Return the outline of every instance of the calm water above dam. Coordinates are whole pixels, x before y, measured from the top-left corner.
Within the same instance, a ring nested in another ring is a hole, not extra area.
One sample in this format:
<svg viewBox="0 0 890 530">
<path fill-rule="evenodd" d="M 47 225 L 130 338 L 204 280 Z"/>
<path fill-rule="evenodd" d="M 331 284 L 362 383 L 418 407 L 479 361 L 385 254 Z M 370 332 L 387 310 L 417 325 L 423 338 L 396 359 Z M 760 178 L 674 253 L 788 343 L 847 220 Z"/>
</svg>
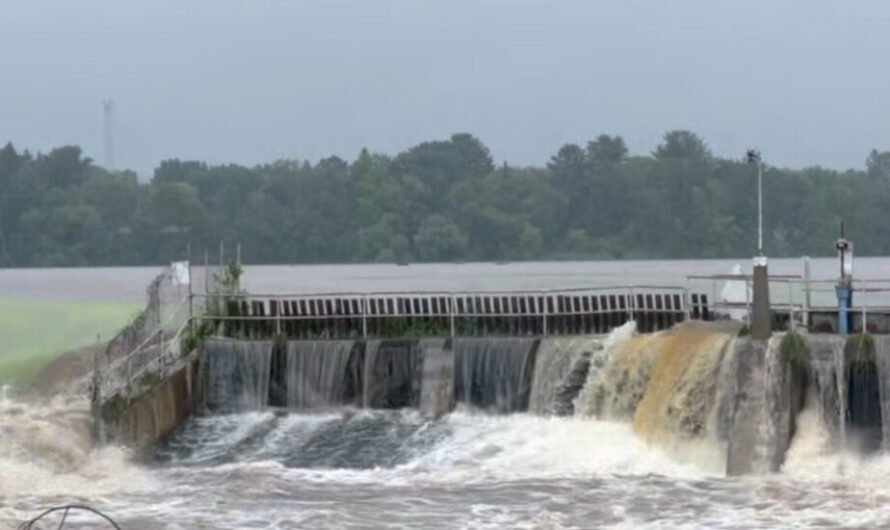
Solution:
<svg viewBox="0 0 890 530">
<path fill-rule="evenodd" d="M 542 262 L 439 264 L 414 264 L 403 266 L 387 264 L 269 266 L 245 265 L 244 288 L 255 294 L 390 291 L 435 291 L 524 290 L 640 284 L 671 286 L 685 285 L 687 275 L 727 274 L 738 263 L 750 274 L 751 258 L 729 260 Z M 162 267 L 123 267 L 115 268 L 29 269 L 0 269 L 0 297 L 52 299 L 144 301 L 145 287 Z M 856 258 L 854 276 L 859 279 L 890 279 L 890 258 Z M 830 279 L 837 277 L 838 267 L 836 258 L 815 258 L 810 261 L 813 279 Z M 770 259 L 770 273 L 774 275 L 800 275 L 803 269 L 801 258 Z M 195 264 L 195 282 L 200 283 L 200 266 Z"/>
<path fill-rule="evenodd" d="M 87 402 L 66 398 L 38 404 L 0 395 L 0 528 L 12 527 L 51 504 L 86 502 L 111 514 L 125 529 L 245 528 L 870 528 L 890 525 L 890 458 L 880 451 L 866 455 L 838 450 L 822 389 L 811 388 L 780 472 L 726 477 L 725 436 L 719 424 L 725 385 L 722 373 L 734 339 L 725 333 L 694 331 L 687 335 L 634 336 L 630 326 L 605 337 L 549 338 L 535 346 L 479 340 L 456 341 L 454 359 L 456 412 L 434 419 L 423 413 L 427 388 L 414 382 L 415 399 L 399 410 L 369 410 L 383 382 L 373 378 L 392 377 L 392 347 L 379 342 L 368 347 L 361 365 L 366 391 L 349 390 L 339 377 L 350 365 L 350 344 L 291 344 L 283 351 L 285 388 L 283 405 L 270 403 L 272 348 L 234 350 L 221 343 L 214 352 L 215 362 L 203 364 L 202 382 L 212 389 L 205 413 L 189 421 L 146 461 L 136 462 L 116 446 L 92 452 L 89 447 Z M 523 289 L 635 283 L 682 284 L 686 274 L 726 273 L 736 261 L 419 265 L 415 266 L 249 267 L 245 287 L 254 292 L 437 289 Z M 2 296 L 138 300 L 156 269 L 0 271 Z M 857 276 L 890 277 L 890 259 L 857 260 Z M 799 273 L 800 260 L 773 260 L 773 274 Z M 814 259 L 814 277 L 831 277 L 835 262 Z M 416 378 L 426 352 L 405 370 L 404 379 Z M 264 358 L 247 366 L 245 359 Z"/>
</svg>

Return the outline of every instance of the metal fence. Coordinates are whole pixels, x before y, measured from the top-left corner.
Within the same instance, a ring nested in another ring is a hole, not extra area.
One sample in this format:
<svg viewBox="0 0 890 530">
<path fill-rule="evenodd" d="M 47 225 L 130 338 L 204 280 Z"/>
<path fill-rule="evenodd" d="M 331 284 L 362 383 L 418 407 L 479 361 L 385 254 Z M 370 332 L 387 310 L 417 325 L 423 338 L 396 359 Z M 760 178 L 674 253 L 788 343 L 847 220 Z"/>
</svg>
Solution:
<svg viewBox="0 0 890 530">
<path fill-rule="evenodd" d="M 154 373 L 158 377 L 162 377 L 166 367 L 174 364 L 180 352 L 181 341 L 192 315 L 189 266 L 187 262 L 178 262 L 162 270 L 147 288 L 147 303 L 144 309 L 108 343 L 102 361 L 97 363 L 98 387 L 99 395 L 107 397 L 129 390 L 140 380 L 152 379 L 148 374 Z"/>
<path fill-rule="evenodd" d="M 643 330 L 660 329 L 689 318 L 701 318 L 707 311 L 707 297 L 691 294 L 683 287 L 661 286 L 628 286 L 564 289 L 537 291 L 328 293 L 285 295 L 233 295 L 217 294 L 195 295 L 195 306 L 211 305 L 225 309 L 217 313 L 196 316 L 196 320 L 212 327 L 215 334 L 251 338 L 283 335 L 294 338 L 362 338 L 405 335 L 531 335 L 603 333 L 630 320 L 637 320 Z"/>
<path fill-rule="evenodd" d="M 811 315 L 815 313 L 838 313 L 838 304 L 836 294 L 837 280 L 812 279 L 801 276 L 769 276 L 770 304 L 772 311 L 787 314 L 790 327 L 797 325 L 809 326 L 811 322 Z M 752 275 L 727 275 L 699 276 L 695 275 L 687 276 L 687 282 L 691 287 L 710 292 L 711 308 L 717 313 L 735 317 L 743 316 L 743 320 L 750 320 L 753 303 L 752 297 L 753 279 Z M 890 314 L 890 278 L 851 281 L 852 303 L 848 311 L 865 323 L 870 315 L 883 314 Z M 728 282 L 737 282 L 744 285 L 745 300 L 727 300 L 719 291 Z"/>
</svg>

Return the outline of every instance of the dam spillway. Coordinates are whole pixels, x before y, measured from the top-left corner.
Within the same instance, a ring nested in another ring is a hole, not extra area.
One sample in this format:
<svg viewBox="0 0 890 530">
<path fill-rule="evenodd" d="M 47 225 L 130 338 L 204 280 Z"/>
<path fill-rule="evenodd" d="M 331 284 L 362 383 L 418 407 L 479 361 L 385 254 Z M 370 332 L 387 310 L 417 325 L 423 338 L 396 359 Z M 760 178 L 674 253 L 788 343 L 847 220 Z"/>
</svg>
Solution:
<svg viewBox="0 0 890 530">
<path fill-rule="evenodd" d="M 199 384 L 199 412 L 214 415 L 236 411 L 291 410 L 317 413 L 344 407 L 372 410 L 413 409 L 431 419 L 458 409 L 494 415 L 529 413 L 541 416 L 570 416 L 628 423 L 642 440 L 682 459 L 700 460 L 708 468 L 731 474 L 770 472 L 780 469 L 796 432 L 798 416 L 808 404 L 819 418 L 832 448 L 855 442 L 868 451 L 886 446 L 887 366 L 883 360 L 885 340 L 868 341 L 871 353 L 856 353 L 854 341 L 830 336 L 802 335 L 807 351 L 807 364 L 794 364 L 781 334 L 765 342 L 738 335 L 740 326 L 729 322 L 712 323 L 690 322 L 660 332 L 639 334 L 631 321 L 607 335 L 535 338 L 497 337 L 307 341 L 254 341 L 215 337 L 205 342 L 201 356 Z"/>
</svg>

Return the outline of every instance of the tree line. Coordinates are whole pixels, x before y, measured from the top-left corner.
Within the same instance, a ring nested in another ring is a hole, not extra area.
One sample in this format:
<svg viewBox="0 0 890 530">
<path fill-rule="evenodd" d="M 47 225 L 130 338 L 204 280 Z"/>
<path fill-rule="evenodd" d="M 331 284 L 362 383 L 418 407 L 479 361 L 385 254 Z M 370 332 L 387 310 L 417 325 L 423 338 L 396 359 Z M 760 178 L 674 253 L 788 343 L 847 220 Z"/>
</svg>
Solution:
<svg viewBox="0 0 890 530">
<path fill-rule="evenodd" d="M 182 257 L 188 244 L 198 252 L 240 242 L 245 263 L 405 262 L 582 259 L 716 258 L 752 256 L 756 242 L 756 169 L 746 161 L 715 156 L 702 138 L 690 131 L 670 131 L 652 153 L 631 156 L 622 137 L 602 135 L 587 144 L 564 144 L 543 167 L 496 166 L 486 146 L 470 134 L 456 134 L 445 140 L 423 142 L 393 156 L 362 150 L 352 162 L 334 156 L 316 162 L 285 160 L 251 167 L 176 160 L 164 160 L 147 183 L 129 171 L 109 171 L 96 165 L 73 145 L 34 155 L 8 144 L 0 152 L 0 266 L 88 266 L 157 264 Z M 786 169 L 766 165 L 764 174 L 765 250 L 771 256 L 829 255 L 842 218 L 859 254 L 890 255 L 890 228 L 882 222 L 890 204 L 890 152 L 871 151 L 864 170 L 838 171 L 824 168 Z"/>
</svg>

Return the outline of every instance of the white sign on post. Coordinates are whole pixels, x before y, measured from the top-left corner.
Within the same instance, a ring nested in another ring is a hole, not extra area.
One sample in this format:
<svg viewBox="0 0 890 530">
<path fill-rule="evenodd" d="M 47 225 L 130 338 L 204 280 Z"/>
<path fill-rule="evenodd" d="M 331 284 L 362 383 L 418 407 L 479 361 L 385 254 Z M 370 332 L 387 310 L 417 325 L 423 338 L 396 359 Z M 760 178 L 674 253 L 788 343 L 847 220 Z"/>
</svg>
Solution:
<svg viewBox="0 0 890 530">
<path fill-rule="evenodd" d="M 185 261 L 171 263 L 171 269 L 174 283 L 178 286 L 186 286 L 190 284 L 189 262 Z"/>
</svg>

